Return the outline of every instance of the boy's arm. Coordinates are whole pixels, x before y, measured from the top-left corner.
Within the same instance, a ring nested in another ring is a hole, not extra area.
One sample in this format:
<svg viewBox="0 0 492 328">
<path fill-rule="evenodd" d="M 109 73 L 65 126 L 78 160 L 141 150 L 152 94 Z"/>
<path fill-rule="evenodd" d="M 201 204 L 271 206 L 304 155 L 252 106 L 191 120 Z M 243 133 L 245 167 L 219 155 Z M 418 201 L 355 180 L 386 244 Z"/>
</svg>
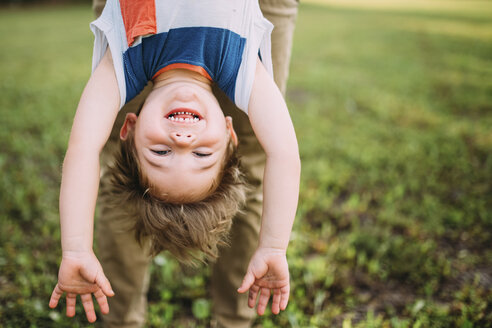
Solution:
<svg viewBox="0 0 492 328">
<path fill-rule="evenodd" d="M 99 155 L 108 138 L 120 106 L 120 96 L 110 51 L 108 50 L 91 76 L 82 94 L 76 113 L 63 166 L 60 196 L 60 214 L 62 250 L 63 254 L 57 284 L 53 292 L 49 307 L 55 307 L 63 293 L 67 292 L 67 315 L 71 316 L 75 315 L 75 305 L 76 295 L 80 294 L 89 321 L 94 321 L 95 317 L 91 294 L 94 293 L 103 313 L 108 311 L 106 296 L 113 296 L 109 282 L 106 278 L 99 263 L 92 250 L 93 234 L 93 219 L 99 183 Z"/>
<path fill-rule="evenodd" d="M 262 63 L 258 60 L 255 79 L 249 105 L 248 112 L 252 127 L 266 154 L 266 163 L 264 177 L 264 201 L 259 246 L 249 265 L 247 274 L 238 292 L 244 292 L 249 289 L 249 305 L 253 307 L 259 294 L 258 313 L 263 314 L 271 292 L 273 293 L 272 312 L 277 313 L 286 307 L 289 295 L 289 274 L 285 255 L 297 207 L 299 187 L 300 169 L 300 162 L 297 141 L 293 125 L 284 100 L 279 90 L 271 77 L 266 71 Z"/>
<path fill-rule="evenodd" d="M 93 232 L 93 218 L 94 214 L 100 175 L 99 168 L 99 155 L 109 136 L 120 106 L 120 99 L 118 86 L 110 53 L 108 49 L 101 61 L 90 78 L 82 94 L 75 116 L 70 136 L 67 152 L 64 160 L 60 193 L 60 215 L 62 238 L 62 252 L 73 251 L 87 251 L 92 250 Z"/>
</svg>

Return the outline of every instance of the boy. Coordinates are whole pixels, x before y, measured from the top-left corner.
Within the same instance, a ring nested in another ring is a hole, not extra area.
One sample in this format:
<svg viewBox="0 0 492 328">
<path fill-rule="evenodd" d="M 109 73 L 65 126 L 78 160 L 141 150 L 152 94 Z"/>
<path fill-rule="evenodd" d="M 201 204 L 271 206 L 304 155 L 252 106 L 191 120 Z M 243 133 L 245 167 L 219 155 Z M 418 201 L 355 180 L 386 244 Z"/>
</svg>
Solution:
<svg viewBox="0 0 492 328">
<path fill-rule="evenodd" d="M 168 202 L 198 202 L 208 197 L 216 188 L 217 170 L 197 182 L 198 175 L 188 179 L 199 160 L 209 160 L 198 169 L 218 168 L 228 143 L 223 140 L 230 140 L 234 143 L 235 137 L 230 119 L 220 119 L 220 109 L 210 96 L 211 92 L 208 77 L 180 67 L 164 72 L 155 79 L 154 93 L 147 100 L 138 119 L 133 115 L 128 116 L 121 133 L 122 139 L 128 139 L 131 131 L 137 148 L 137 155 L 141 163 L 147 161 L 150 166 L 142 169 L 151 183 L 148 192 L 158 199 L 164 199 Z M 59 283 L 54 291 L 51 306 L 55 306 L 63 291 L 67 291 L 67 313 L 72 315 L 74 310 L 75 293 L 80 293 L 90 321 L 94 319 L 90 293 L 94 293 L 104 313 L 108 311 L 105 295 L 110 296 L 112 292 L 97 260 L 92 253 L 92 219 L 98 176 L 97 156 L 108 135 L 120 104 L 128 98 L 121 95 L 127 90 L 117 87 L 122 80 L 121 74 L 115 78 L 113 62 L 121 61 L 121 56 L 116 54 L 110 42 L 111 55 L 108 50 L 95 70 L 85 90 L 78 108 L 64 166 L 61 196 L 62 243 L 64 255 L 61 266 Z M 297 201 L 299 164 L 295 137 L 285 105 L 271 78 L 259 60 L 252 58 L 251 53 L 263 55 L 262 61 L 268 63 L 267 53 L 257 46 L 264 40 L 256 40 L 256 46 L 253 39 L 246 39 L 246 47 L 253 45 L 249 58 L 243 54 L 243 58 L 249 59 L 249 68 L 242 71 L 252 75 L 249 93 L 247 83 L 234 94 L 230 84 L 220 84 L 226 80 L 215 76 L 214 81 L 249 114 L 252 125 L 267 154 L 267 166 L 265 172 L 265 202 L 259 248 L 250 263 L 250 268 L 239 291 L 244 292 L 250 288 L 250 301 L 254 301 L 260 289 L 261 293 L 258 311 L 264 310 L 272 289 L 274 294 L 272 308 L 274 313 L 285 308 L 288 296 L 288 272 L 285 260 L 285 251 Z M 180 186 L 170 186 L 168 181 L 177 176 L 166 174 L 163 179 L 156 167 L 172 168 L 177 166 L 175 162 L 164 161 L 177 161 L 179 166 L 185 165 L 188 169 L 179 176 Z M 231 15 L 248 4 L 258 5 L 248 1 L 238 2 L 229 1 L 220 4 L 225 8 L 233 3 L 238 6 L 229 11 Z M 258 16 L 254 16 L 247 26 L 254 26 L 255 20 Z M 248 12 L 240 12 L 238 18 L 244 18 Z M 254 14 L 258 14 L 258 8 L 249 8 Z M 206 140 L 205 146 L 194 142 Z M 69 264 L 77 262 L 74 269 Z M 206 6 L 199 11 L 204 14 Z M 212 69 L 208 75 L 215 75 Z M 97 115 L 98 121 L 91 120 Z M 168 158 L 170 153 L 177 156 Z"/>
</svg>

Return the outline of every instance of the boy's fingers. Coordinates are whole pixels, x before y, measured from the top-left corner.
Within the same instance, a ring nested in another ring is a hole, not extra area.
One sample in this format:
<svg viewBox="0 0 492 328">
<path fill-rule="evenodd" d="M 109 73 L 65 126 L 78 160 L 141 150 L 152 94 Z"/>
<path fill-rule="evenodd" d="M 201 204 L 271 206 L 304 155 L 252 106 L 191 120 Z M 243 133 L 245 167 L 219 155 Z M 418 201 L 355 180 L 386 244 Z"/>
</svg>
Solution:
<svg viewBox="0 0 492 328">
<path fill-rule="evenodd" d="M 105 314 L 109 313 L 109 307 L 106 295 L 99 289 L 99 290 L 94 293 L 94 295 L 99 305 L 100 309 L 103 314 Z"/>
<path fill-rule="evenodd" d="M 270 289 L 268 288 L 261 288 L 259 299 L 257 307 L 257 311 L 258 315 L 263 315 L 267 306 L 269 298 L 270 298 Z"/>
<path fill-rule="evenodd" d="M 290 287 L 288 286 L 285 287 L 281 289 L 281 293 L 280 310 L 282 310 L 282 311 L 286 309 L 288 303 L 290 291 Z"/>
<path fill-rule="evenodd" d="M 82 294 L 81 297 L 82 302 L 86 315 L 88 321 L 92 323 L 92 322 L 96 321 L 96 317 L 93 303 L 92 296 L 91 294 Z"/>
<path fill-rule="evenodd" d="M 254 308 L 259 290 L 259 287 L 255 285 L 254 285 L 250 287 L 249 292 L 248 301 L 248 305 L 250 308 Z"/>
<path fill-rule="evenodd" d="M 241 285 L 238 289 L 237 291 L 240 293 L 243 293 L 247 291 L 253 284 L 255 280 L 255 278 L 253 274 L 249 271 L 248 271 L 245 276 Z"/>
<path fill-rule="evenodd" d="M 272 313 L 277 314 L 280 312 L 280 307 L 281 293 L 279 289 L 275 289 L 273 290 L 272 305 Z"/>
<path fill-rule="evenodd" d="M 57 284 L 54 289 L 51 296 L 49 303 L 49 307 L 51 308 L 55 308 L 57 305 L 60 298 L 63 294 L 63 291 L 60 289 L 58 284 Z"/>
<path fill-rule="evenodd" d="M 76 298 L 76 294 L 71 293 L 67 293 L 66 300 L 66 315 L 69 317 L 73 317 L 75 314 Z"/>
<path fill-rule="evenodd" d="M 108 297 L 114 296 L 114 292 L 111 287 L 111 285 L 109 281 L 106 277 L 101 271 L 96 277 L 95 282 L 106 296 L 110 296 Z"/>
</svg>

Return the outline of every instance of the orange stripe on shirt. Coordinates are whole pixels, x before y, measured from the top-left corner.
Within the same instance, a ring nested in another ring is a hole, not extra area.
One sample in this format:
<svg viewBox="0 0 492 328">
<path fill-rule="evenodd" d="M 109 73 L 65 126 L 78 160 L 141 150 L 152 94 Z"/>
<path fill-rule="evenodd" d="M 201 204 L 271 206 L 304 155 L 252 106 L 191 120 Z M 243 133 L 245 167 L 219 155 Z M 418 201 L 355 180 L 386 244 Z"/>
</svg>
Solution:
<svg viewBox="0 0 492 328">
<path fill-rule="evenodd" d="M 159 70 L 152 78 L 152 80 L 153 80 L 158 76 L 163 73 L 169 71 L 173 69 L 178 69 L 178 68 L 190 70 L 198 73 L 205 77 L 211 81 L 212 81 L 212 79 L 208 73 L 203 67 L 184 63 L 175 63 L 164 67 Z"/>
<path fill-rule="evenodd" d="M 120 6 L 127 37 L 128 46 L 131 46 L 137 37 L 150 34 L 156 34 L 157 29 L 156 26 L 156 17 L 155 0 L 120 0 Z"/>
</svg>

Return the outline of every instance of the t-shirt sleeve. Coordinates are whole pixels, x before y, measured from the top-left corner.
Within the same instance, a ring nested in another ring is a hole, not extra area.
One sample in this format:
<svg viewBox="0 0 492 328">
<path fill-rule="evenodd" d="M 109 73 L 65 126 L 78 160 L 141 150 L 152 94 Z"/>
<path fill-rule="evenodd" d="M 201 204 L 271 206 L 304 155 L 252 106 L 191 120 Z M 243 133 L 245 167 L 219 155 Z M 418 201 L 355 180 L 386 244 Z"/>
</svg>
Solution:
<svg viewBox="0 0 492 328">
<path fill-rule="evenodd" d="M 256 66 L 257 60 L 259 56 L 268 73 L 273 77 L 273 71 L 271 53 L 271 33 L 273 29 L 273 25 L 263 16 L 257 1 L 250 2 L 254 7 L 252 13 L 250 24 L 248 25 L 246 46 L 243 55 L 243 59 L 238 74 L 236 83 L 235 100 L 236 106 L 248 114 L 248 107 L 255 76 Z"/>
<path fill-rule="evenodd" d="M 91 30 L 95 36 L 93 52 L 92 68 L 92 72 L 94 72 L 104 55 L 108 47 L 110 48 L 120 94 L 120 108 L 126 103 L 126 89 L 122 54 L 124 53 L 126 46 L 126 35 L 124 35 L 124 27 L 122 19 L 119 13 L 120 10 L 118 1 L 114 0 L 108 0 L 101 16 L 90 24 Z"/>
</svg>

